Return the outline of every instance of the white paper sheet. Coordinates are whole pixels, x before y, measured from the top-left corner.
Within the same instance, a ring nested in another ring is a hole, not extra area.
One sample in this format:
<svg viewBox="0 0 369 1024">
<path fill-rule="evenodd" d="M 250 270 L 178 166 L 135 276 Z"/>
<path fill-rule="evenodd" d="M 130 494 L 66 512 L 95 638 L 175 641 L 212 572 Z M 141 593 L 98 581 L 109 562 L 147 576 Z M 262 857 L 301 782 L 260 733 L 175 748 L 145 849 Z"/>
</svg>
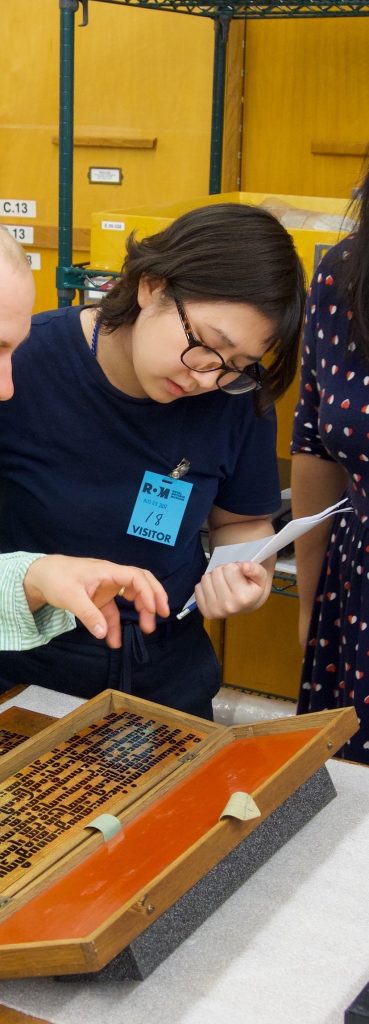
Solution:
<svg viewBox="0 0 369 1024">
<path fill-rule="evenodd" d="M 314 515 L 292 520 L 280 531 L 272 536 L 255 540 L 250 542 L 220 546 L 215 548 L 207 566 L 206 573 L 210 572 L 218 566 L 236 562 L 252 561 L 257 563 L 261 563 L 334 514 L 341 509 L 342 513 L 351 512 L 352 508 L 348 506 L 343 507 L 348 499 L 345 498 L 335 504 Z M 186 603 L 182 611 L 177 618 L 182 617 L 184 612 L 191 606 L 196 606 L 194 593 Z"/>
</svg>

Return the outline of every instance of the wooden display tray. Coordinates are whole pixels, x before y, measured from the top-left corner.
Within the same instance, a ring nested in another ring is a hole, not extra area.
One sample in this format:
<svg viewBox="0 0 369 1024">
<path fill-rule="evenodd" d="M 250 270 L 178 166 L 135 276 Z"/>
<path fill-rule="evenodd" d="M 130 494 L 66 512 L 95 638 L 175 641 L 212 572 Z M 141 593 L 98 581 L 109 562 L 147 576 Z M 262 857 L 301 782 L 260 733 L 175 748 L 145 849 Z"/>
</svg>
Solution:
<svg viewBox="0 0 369 1024">
<path fill-rule="evenodd" d="M 3 755 L 0 762 L 0 978 L 98 972 L 243 840 L 348 740 L 358 727 L 353 708 L 236 727 L 224 727 L 113 691 L 106 691 Z M 221 816 L 232 793 L 248 793 L 261 814 L 248 820 Z M 108 814 L 115 817 L 116 835 L 108 839 L 91 824 L 97 817 Z"/>
</svg>

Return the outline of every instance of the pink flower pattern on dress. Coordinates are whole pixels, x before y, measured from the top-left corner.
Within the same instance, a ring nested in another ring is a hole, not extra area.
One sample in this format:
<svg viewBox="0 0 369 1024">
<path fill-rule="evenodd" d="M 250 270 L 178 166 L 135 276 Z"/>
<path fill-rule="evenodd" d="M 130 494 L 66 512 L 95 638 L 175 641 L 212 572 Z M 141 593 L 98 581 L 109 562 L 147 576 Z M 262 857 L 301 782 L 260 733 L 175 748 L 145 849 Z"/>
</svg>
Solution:
<svg viewBox="0 0 369 1024">
<path fill-rule="evenodd" d="M 350 240 L 346 240 L 328 251 L 314 278 L 308 302 L 302 358 L 300 398 L 295 412 L 292 453 L 306 453 L 318 458 L 340 462 L 349 476 L 348 497 L 355 512 L 335 516 L 318 586 L 302 671 L 298 709 L 299 713 L 354 705 L 361 727 L 341 752 L 347 758 L 369 764 L 369 645 L 367 632 L 369 607 L 369 435 L 368 427 L 369 405 L 369 365 L 358 354 L 355 343 L 349 336 L 352 314 L 340 295 L 335 279 L 338 262 L 350 255 Z"/>
</svg>

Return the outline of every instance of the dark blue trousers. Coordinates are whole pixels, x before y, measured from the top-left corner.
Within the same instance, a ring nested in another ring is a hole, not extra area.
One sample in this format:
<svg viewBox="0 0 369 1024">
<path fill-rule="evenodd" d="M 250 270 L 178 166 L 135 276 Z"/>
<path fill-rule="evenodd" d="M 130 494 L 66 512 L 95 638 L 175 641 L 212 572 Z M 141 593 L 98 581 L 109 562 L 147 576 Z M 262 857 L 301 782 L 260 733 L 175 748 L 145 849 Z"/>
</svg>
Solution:
<svg viewBox="0 0 369 1024">
<path fill-rule="evenodd" d="M 18 684 L 36 685 L 88 699 L 107 688 L 117 689 L 203 718 L 212 719 L 212 700 L 221 685 L 220 667 L 211 643 L 204 629 L 200 615 L 195 611 L 181 621 L 176 620 L 160 624 L 154 634 L 144 635 L 134 623 L 123 623 L 123 647 L 119 650 L 110 650 L 103 641 L 97 641 L 80 627 L 53 640 L 48 644 L 28 652 L 0 652 L 0 693 Z"/>
</svg>

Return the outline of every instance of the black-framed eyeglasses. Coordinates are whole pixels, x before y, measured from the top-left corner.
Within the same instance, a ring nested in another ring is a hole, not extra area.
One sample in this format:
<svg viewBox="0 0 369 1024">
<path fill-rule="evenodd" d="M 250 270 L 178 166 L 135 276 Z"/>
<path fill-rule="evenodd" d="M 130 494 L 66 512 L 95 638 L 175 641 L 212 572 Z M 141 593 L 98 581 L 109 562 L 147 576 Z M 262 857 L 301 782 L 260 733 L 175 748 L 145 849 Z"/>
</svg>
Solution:
<svg viewBox="0 0 369 1024">
<path fill-rule="evenodd" d="M 180 320 L 189 346 L 181 353 L 181 362 L 188 368 L 200 373 L 220 371 L 217 378 L 216 383 L 219 388 L 229 394 L 233 395 L 242 394 L 254 390 L 259 390 L 262 386 L 262 379 L 257 361 L 242 369 L 238 369 L 227 364 L 216 350 L 206 345 L 195 337 L 186 313 L 178 299 L 174 296 L 174 299 Z"/>
</svg>

